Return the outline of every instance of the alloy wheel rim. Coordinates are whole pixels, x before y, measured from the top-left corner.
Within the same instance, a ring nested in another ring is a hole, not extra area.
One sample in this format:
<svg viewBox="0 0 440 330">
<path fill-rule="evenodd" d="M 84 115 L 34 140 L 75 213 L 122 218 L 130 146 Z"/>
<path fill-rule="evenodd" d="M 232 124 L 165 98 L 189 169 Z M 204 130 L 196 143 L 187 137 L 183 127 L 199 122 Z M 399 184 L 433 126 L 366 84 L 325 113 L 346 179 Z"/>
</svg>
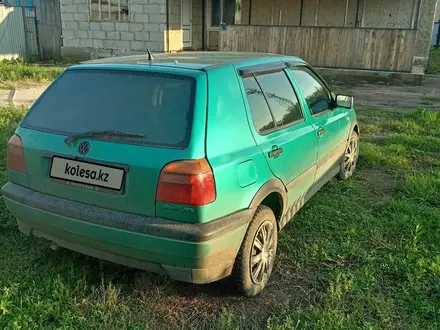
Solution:
<svg viewBox="0 0 440 330">
<path fill-rule="evenodd" d="M 254 283 L 258 284 L 266 282 L 268 279 L 273 267 L 275 256 L 275 236 L 276 234 L 274 226 L 271 222 L 265 221 L 259 228 L 254 238 L 252 246 L 250 265 L 250 269 L 251 277 Z"/>
<path fill-rule="evenodd" d="M 348 144 L 344 160 L 344 170 L 347 174 L 351 175 L 353 173 L 356 166 L 358 156 L 359 146 L 357 139 L 351 139 Z"/>
</svg>

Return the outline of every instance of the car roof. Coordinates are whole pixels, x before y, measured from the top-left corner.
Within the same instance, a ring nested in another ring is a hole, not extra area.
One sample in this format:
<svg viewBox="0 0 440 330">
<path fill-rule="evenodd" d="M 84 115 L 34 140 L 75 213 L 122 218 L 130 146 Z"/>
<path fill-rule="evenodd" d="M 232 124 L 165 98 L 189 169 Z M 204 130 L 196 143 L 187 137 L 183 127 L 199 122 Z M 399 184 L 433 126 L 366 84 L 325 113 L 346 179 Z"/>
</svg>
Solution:
<svg viewBox="0 0 440 330">
<path fill-rule="evenodd" d="M 246 63 L 253 64 L 256 60 L 263 61 L 267 63 L 274 62 L 282 60 L 288 62 L 290 61 L 304 63 L 304 61 L 297 57 L 288 56 L 276 54 L 243 52 L 224 52 L 212 51 L 194 52 L 189 52 L 163 53 L 152 54 L 153 59 L 150 64 L 148 54 L 122 56 L 118 57 L 112 57 L 100 59 L 90 60 L 73 67 L 78 68 L 90 65 L 94 67 L 104 64 L 107 68 L 111 68 L 112 66 L 119 67 L 126 65 L 132 67 L 133 65 L 175 68 L 194 70 L 200 70 L 205 71 L 217 67 L 233 63 L 246 65 Z"/>
</svg>

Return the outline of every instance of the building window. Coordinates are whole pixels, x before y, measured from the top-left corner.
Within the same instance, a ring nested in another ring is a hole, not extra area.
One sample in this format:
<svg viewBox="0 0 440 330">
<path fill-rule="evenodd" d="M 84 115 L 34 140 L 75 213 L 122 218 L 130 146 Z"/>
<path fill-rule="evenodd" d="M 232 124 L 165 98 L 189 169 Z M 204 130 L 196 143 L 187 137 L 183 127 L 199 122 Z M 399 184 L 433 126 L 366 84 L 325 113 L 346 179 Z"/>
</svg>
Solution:
<svg viewBox="0 0 440 330">
<path fill-rule="evenodd" d="M 128 0 L 90 0 L 90 21 L 128 21 L 129 19 Z"/>
<path fill-rule="evenodd" d="M 240 24 L 241 18 L 241 0 L 223 0 L 223 15 L 221 15 L 221 0 L 211 0 L 211 26 L 215 27 L 220 25 L 220 23 L 224 23 L 228 25 Z M 223 22 L 220 21 L 223 20 Z"/>
</svg>

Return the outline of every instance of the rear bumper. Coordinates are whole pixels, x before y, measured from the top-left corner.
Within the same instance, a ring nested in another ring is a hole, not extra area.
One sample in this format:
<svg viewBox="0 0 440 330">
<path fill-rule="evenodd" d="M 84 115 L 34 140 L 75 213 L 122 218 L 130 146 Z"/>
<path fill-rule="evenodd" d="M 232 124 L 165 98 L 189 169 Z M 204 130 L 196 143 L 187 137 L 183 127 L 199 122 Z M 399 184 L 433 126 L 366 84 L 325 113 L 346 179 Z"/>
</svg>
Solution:
<svg viewBox="0 0 440 330">
<path fill-rule="evenodd" d="M 2 189 L 3 197 L 7 206 L 17 219 L 20 230 L 27 235 L 31 235 L 48 239 L 62 247 L 105 260 L 166 275 L 173 279 L 195 283 L 209 283 L 227 276 L 231 273 L 234 261 L 252 215 L 252 210 L 245 210 L 205 224 L 193 224 L 129 214 L 71 201 L 37 192 L 12 183 L 7 183 Z"/>
</svg>

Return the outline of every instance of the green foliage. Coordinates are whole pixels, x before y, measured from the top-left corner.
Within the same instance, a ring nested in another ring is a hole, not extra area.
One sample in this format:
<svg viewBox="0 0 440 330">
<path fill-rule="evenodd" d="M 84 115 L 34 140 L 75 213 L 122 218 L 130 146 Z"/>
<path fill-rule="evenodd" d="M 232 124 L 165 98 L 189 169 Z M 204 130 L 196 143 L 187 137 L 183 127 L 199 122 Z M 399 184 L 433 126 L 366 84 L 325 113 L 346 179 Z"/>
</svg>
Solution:
<svg viewBox="0 0 440 330">
<path fill-rule="evenodd" d="M 440 207 L 440 171 L 436 171 L 437 172 L 417 173 L 411 174 L 406 176 L 404 185 L 403 186 L 403 191 L 407 197 L 419 202 L 427 203 L 431 205 Z"/>
<path fill-rule="evenodd" d="M 431 136 L 427 136 L 423 138 L 419 136 L 413 136 L 406 134 L 394 134 L 388 137 L 387 143 L 403 145 L 407 145 L 415 149 L 423 151 L 434 152 L 440 152 L 440 138 Z"/>
<path fill-rule="evenodd" d="M 436 75 L 440 74 L 440 48 L 436 49 L 437 48 L 432 47 L 430 51 L 428 63 L 426 73 L 431 74 L 436 74 Z"/>
<path fill-rule="evenodd" d="M 410 163 L 406 156 L 406 150 L 404 146 L 399 144 L 387 145 L 383 146 L 371 143 L 366 142 L 362 144 L 361 154 L 360 159 L 366 163 L 366 164 L 378 166 L 384 166 L 389 168 L 404 169 L 409 167 Z"/>
<path fill-rule="evenodd" d="M 17 59 L 15 60 L 4 60 L 0 62 L 0 81 L 4 81 L 15 82 L 21 80 L 31 80 L 37 82 L 53 81 L 64 69 L 57 67 L 48 67 L 30 64 L 21 59 Z"/>
</svg>

